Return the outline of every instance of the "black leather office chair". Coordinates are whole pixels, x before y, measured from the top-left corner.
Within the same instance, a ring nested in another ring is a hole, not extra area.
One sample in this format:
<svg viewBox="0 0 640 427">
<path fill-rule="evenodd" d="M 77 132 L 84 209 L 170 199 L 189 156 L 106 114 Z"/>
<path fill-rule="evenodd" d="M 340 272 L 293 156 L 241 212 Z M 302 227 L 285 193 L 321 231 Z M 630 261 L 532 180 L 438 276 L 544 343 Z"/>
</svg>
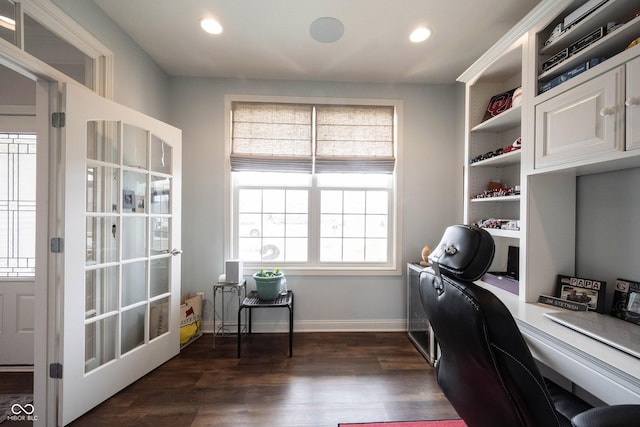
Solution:
<svg viewBox="0 0 640 427">
<path fill-rule="evenodd" d="M 490 234 L 485 230 L 472 226 L 456 225 L 447 228 L 441 242 L 429 258 L 432 266 L 421 273 L 420 282 L 421 299 L 441 350 L 441 355 L 436 364 L 438 382 L 445 395 L 461 417 L 469 427 L 547 427 L 560 426 L 593 427 L 597 426 L 620 427 L 640 426 L 640 405 L 622 405 L 594 408 L 542 377 L 524 340 L 510 312 L 493 293 L 473 283 L 487 271 L 494 257 L 494 243 Z"/>
</svg>

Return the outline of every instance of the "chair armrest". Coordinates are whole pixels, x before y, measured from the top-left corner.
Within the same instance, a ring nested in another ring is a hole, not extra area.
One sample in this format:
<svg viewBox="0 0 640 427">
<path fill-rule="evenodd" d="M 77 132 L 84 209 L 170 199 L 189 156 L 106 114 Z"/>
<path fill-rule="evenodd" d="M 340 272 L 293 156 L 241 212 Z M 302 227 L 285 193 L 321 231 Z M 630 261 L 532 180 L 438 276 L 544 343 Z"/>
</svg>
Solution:
<svg viewBox="0 0 640 427">
<path fill-rule="evenodd" d="M 573 427 L 625 427 L 637 425 L 640 419 L 640 405 L 613 405 L 593 408 L 575 416 L 571 420 Z"/>
</svg>

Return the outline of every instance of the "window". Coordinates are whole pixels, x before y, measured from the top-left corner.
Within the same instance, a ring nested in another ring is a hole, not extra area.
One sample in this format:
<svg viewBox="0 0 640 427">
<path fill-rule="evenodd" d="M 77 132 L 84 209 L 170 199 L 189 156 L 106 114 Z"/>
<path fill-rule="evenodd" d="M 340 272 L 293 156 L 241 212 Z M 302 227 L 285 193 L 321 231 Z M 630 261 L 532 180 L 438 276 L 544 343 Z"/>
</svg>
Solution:
<svg viewBox="0 0 640 427">
<path fill-rule="evenodd" d="M 2 173 L 0 180 L 0 277 L 35 277 L 35 216 L 36 138 L 35 134 L 19 133 L 0 133 L 0 169 Z"/>
<path fill-rule="evenodd" d="M 253 102 L 229 100 L 231 149 L 229 154 L 232 191 L 231 201 L 230 256 L 241 259 L 248 267 L 278 266 L 290 269 L 395 270 L 396 234 L 395 220 L 397 137 L 396 119 L 397 104 L 386 102 L 352 105 L 315 103 Z"/>
</svg>

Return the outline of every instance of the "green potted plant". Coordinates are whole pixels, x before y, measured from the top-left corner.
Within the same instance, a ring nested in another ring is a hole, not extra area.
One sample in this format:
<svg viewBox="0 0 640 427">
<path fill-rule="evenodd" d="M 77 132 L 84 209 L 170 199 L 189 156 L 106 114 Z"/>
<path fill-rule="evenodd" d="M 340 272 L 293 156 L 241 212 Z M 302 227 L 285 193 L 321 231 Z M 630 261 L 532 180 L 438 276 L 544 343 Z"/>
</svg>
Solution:
<svg viewBox="0 0 640 427">
<path fill-rule="evenodd" d="M 261 300 L 275 300 L 280 292 L 281 281 L 284 277 L 284 273 L 278 268 L 276 268 L 272 271 L 265 271 L 262 267 L 258 272 L 254 273 L 253 277 L 256 283 L 256 287 L 258 296 Z"/>
</svg>

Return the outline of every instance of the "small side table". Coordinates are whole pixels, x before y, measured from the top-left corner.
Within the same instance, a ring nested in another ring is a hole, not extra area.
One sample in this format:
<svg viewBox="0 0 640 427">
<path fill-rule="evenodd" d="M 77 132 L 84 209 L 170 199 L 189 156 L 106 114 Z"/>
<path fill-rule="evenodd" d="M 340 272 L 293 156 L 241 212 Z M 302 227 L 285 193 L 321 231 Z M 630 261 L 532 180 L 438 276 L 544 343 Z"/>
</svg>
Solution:
<svg viewBox="0 0 640 427">
<path fill-rule="evenodd" d="M 275 300 L 261 300 L 258 298 L 257 291 L 251 291 L 242 302 L 239 306 L 238 313 L 238 323 L 237 336 L 238 340 L 237 345 L 237 355 L 239 359 L 241 356 L 241 330 L 240 325 L 241 313 L 243 309 L 248 308 L 249 313 L 248 328 L 248 333 L 251 334 L 252 316 L 252 309 L 257 308 L 286 307 L 289 311 L 289 357 L 292 357 L 293 320 L 294 310 L 294 297 L 292 291 L 288 291 L 286 294 L 280 295 Z"/>
<path fill-rule="evenodd" d="M 238 307 L 240 307 L 243 298 L 246 298 L 246 281 L 242 280 L 241 282 L 237 283 L 216 282 L 213 286 L 213 348 L 215 348 L 215 340 L 217 335 L 224 335 L 226 331 L 231 332 L 226 320 L 225 311 L 225 294 L 235 294 L 238 301 Z M 220 292 L 221 300 L 220 321 L 220 325 L 216 327 L 216 320 L 218 316 L 216 301 L 216 295 Z M 241 329 L 240 319 L 240 315 L 238 318 L 238 329 Z M 246 326 L 246 315 L 244 325 Z"/>
</svg>

